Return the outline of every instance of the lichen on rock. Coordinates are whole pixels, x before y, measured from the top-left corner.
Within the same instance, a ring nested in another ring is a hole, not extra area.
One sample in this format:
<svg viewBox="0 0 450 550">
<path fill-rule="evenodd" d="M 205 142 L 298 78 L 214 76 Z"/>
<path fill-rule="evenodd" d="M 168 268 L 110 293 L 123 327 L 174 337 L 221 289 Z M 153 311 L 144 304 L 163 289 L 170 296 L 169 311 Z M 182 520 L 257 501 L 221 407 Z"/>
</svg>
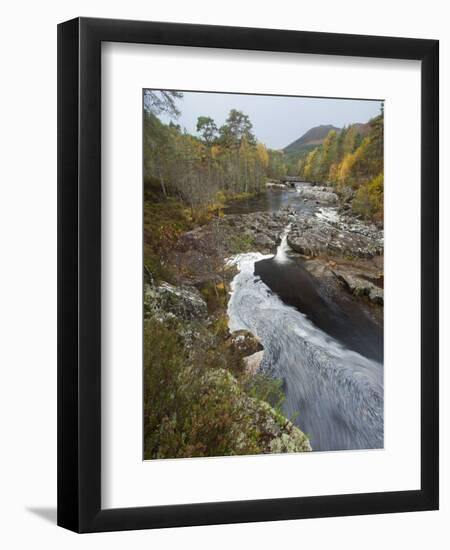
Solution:
<svg viewBox="0 0 450 550">
<path fill-rule="evenodd" d="M 245 368 L 246 373 L 252 375 L 256 374 L 260 368 L 264 357 L 264 350 L 261 350 L 243 358 L 244 362 Z"/>
<path fill-rule="evenodd" d="M 230 428 L 234 433 L 229 434 L 231 440 L 235 442 L 233 455 L 245 453 L 251 443 L 256 443 L 259 453 L 279 453 L 312 451 L 308 438 L 302 431 L 266 402 L 250 397 L 243 391 L 235 378 L 227 371 L 223 369 L 206 370 L 200 379 L 205 393 L 213 392 L 217 399 L 224 397 L 228 403 L 227 410 L 239 417 L 240 421 L 232 424 Z M 188 383 L 189 373 L 185 372 L 186 383 Z"/>
<path fill-rule="evenodd" d="M 194 287 L 177 287 L 164 282 L 157 286 L 146 284 L 144 290 L 144 315 L 147 317 L 153 316 L 162 320 L 170 318 L 176 318 L 184 320 L 197 320 L 206 319 L 208 313 L 206 303 L 198 290 Z"/>
<path fill-rule="evenodd" d="M 238 330 L 231 333 L 229 340 L 229 345 L 234 347 L 235 350 L 239 352 L 243 356 L 248 356 L 260 351 L 263 350 L 263 347 L 260 340 L 249 331 L 247 330 Z"/>
</svg>

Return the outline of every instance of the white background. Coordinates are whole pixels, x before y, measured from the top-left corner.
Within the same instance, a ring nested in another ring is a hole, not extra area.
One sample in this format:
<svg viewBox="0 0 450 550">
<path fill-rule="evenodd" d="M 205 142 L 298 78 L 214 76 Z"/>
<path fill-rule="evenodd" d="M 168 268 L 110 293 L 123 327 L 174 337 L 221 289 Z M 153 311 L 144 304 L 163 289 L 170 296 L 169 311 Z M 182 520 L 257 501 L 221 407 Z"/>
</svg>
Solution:
<svg viewBox="0 0 450 550">
<path fill-rule="evenodd" d="M 78 15 L 193 22 L 355 33 L 437 38 L 441 40 L 441 182 L 449 181 L 450 120 L 448 102 L 450 95 L 450 40 L 445 2 L 379 1 L 369 5 L 356 1 L 287 2 L 247 2 L 229 0 L 225 3 L 173 0 L 168 4 L 131 1 L 68 0 L 63 3 L 38 2 L 17 2 L 3 11 L 1 108 L 2 147 L 0 212 L 2 265 L 1 304 L 2 327 L 0 405 L 2 453 L 0 475 L 1 523 L 0 540 L 8 549 L 39 545 L 48 548 L 97 548 L 102 544 L 111 548 L 202 548 L 312 546 L 316 548 L 377 549 L 398 544 L 413 550 L 426 547 L 447 548 L 449 543 L 450 499 L 450 472 L 449 341 L 450 321 L 448 284 L 443 284 L 441 290 L 441 404 L 441 471 L 441 510 L 437 512 L 282 522 L 261 524 L 205 527 L 160 531 L 78 536 L 54 527 L 56 496 L 56 51 L 56 23 Z M 449 218 L 450 197 L 448 185 L 443 184 L 441 192 L 441 244 L 442 282 L 450 278 L 450 225 Z"/>
<path fill-rule="evenodd" d="M 420 485 L 420 216 L 420 62 L 255 52 L 247 52 L 121 44 L 104 44 L 102 65 L 102 221 L 104 229 L 102 240 L 103 335 L 102 348 L 102 504 L 105 508 L 271 498 L 418 489 Z M 385 431 L 384 450 L 292 454 L 280 456 L 238 457 L 142 461 L 142 404 L 136 396 L 142 395 L 142 126 L 142 87 L 238 91 L 332 96 L 385 98 L 385 301 Z M 406 209 L 404 194 L 405 184 L 410 189 Z M 405 242 L 405 230 L 411 237 Z M 408 392 L 403 390 L 408 379 Z M 401 211 L 402 224 L 397 223 Z"/>
</svg>

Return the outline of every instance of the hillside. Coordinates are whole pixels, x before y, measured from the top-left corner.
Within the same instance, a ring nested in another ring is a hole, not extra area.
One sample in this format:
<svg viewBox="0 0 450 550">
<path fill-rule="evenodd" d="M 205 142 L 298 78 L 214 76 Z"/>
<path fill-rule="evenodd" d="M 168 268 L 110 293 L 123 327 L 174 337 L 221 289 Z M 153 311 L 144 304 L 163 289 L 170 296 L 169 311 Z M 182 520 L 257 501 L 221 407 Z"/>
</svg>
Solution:
<svg viewBox="0 0 450 550">
<path fill-rule="evenodd" d="M 318 145 L 322 143 L 329 132 L 332 130 L 340 131 L 340 129 L 332 125 L 320 125 L 310 129 L 299 138 L 285 147 L 283 150 L 286 153 L 296 153 L 303 149 L 313 145 Z"/>
<path fill-rule="evenodd" d="M 334 186 L 339 195 L 345 193 L 350 197 L 353 211 L 364 218 L 382 223 L 383 217 L 383 200 L 384 188 L 383 165 L 384 129 L 384 115 L 382 109 L 380 115 L 373 118 L 366 124 L 356 123 L 344 128 L 338 132 L 331 131 L 322 142 L 300 159 L 297 165 L 297 175 L 305 181 Z"/>
<path fill-rule="evenodd" d="M 362 138 L 366 137 L 370 131 L 370 123 L 354 123 L 341 129 L 330 124 L 317 126 L 310 129 L 299 138 L 285 147 L 283 151 L 288 174 L 293 175 L 297 174 L 298 163 L 306 158 L 308 154 L 323 143 L 329 132 L 333 130 L 338 134 L 345 132 L 351 127 L 354 135 L 358 135 Z"/>
<path fill-rule="evenodd" d="M 357 133 L 358 133 L 363 137 L 365 137 L 369 135 L 370 129 L 370 123 L 368 122 L 366 123 L 355 123 L 350 126 L 355 129 Z"/>
</svg>

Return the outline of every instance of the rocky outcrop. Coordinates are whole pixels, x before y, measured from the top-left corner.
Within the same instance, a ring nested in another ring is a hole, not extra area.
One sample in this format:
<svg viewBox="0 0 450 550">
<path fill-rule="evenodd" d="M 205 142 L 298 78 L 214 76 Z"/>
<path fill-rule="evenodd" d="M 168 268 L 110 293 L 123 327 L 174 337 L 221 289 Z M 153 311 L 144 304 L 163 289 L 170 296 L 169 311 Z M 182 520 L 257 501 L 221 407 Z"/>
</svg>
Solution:
<svg viewBox="0 0 450 550">
<path fill-rule="evenodd" d="M 244 357 L 244 361 L 245 369 L 246 373 L 252 376 L 256 374 L 259 370 L 261 366 L 264 356 L 264 350 L 256 352 L 249 356 Z"/>
<path fill-rule="evenodd" d="M 243 356 L 248 356 L 260 351 L 264 349 L 259 339 L 253 335 L 250 331 L 244 330 L 239 330 L 232 333 L 228 341 L 231 346 L 238 352 Z"/>
<path fill-rule="evenodd" d="M 289 220 L 289 214 L 287 210 L 276 212 L 260 212 L 244 214 L 230 214 L 187 232 L 181 236 L 173 253 L 172 260 L 177 266 L 177 275 L 181 282 L 191 285 L 200 286 L 214 279 L 223 264 L 224 258 L 243 252 L 256 251 L 265 254 L 275 253 L 280 236 Z"/>
<path fill-rule="evenodd" d="M 372 302 L 376 304 L 383 305 L 384 299 L 384 290 L 373 282 L 365 275 L 357 272 L 345 270 L 341 268 L 342 269 L 332 269 L 333 274 L 350 292 L 356 296 L 365 296 Z"/>
<path fill-rule="evenodd" d="M 263 346 L 259 339 L 250 332 L 246 330 L 239 330 L 232 333 L 227 341 L 227 345 L 232 347 L 235 352 L 242 358 L 245 370 L 247 374 L 254 375 L 258 370 L 263 360 L 264 350 Z"/>
<path fill-rule="evenodd" d="M 287 189 L 287 185 L 283 183 L 268 181 L 265 185 L 267 189 Z"/>
<path fill-rule="evenodd" d="M 305 199 L 316 201 L 320 203 L 331 204 L 336 204 L 338 201 L 338 197 L 333 188 L 329 187 L 319 186 L 302 186 L 296 188 L 300 196 Z"/>
<path fill-rule="evenodd" d="M 273 237 L 266 233 L 258 232 L 253 238 L 255 247 L 258 251 L 262 251 L 264 253 L 269 253 L 276 245 L 276 241 Z"/>
<path fill-rule="evenodd" d="M 353 199 L 355 195 L 355 190 L 348 186 L 346 186 L 341 189 L 340 194 L 340 199 L 344 206 L 349 206 Z"/>
<path fill-rule="evenodd" d="M 300 216 L 292 223 L 291 230 L 287 237 L 287 242 L 293 250 L 307 257 L 314 257 L 319 256 L 334 257 L 372 258 L 383 253 L 383 233 L 373 225 L 367 225 L 353 217 L 339 215 L 335 209 L 322 209 L 314 216 Z"/>
<path fill-rule="evenodd" d="M 263 232 L 267 232 L 267 234 L 274 236 L 274 233 L 282 230 L 288 221 L 289 211 L 284 209 L 274 212 L 256 212 L 245 214 L 230 214 L 225 217 L 223 221 L 225 225 L 238 228 L 241 227 L 250 228 L 254 233 Z"/>
<path fill-rule="evenodd" d="M 207 319 L 207 306 L 200 293 L 195 287 L 177 287 L 164 282 L 158 286 L 154 286 L 147 284 L 144 289 L 144 315 L 147 317 L 154 317 L 162 321 L 172 317 L 186 321 Z"/>
<path fill-rule="evenodd" d="M 259 434 L 257 444 L 261 453 L 279 453 L 312 451 L 311 446 L 307 436 L 289 420 L 275 410 L 266 402 L 249 396 L 242 390 L 234 377 L 227 371 L 222 368 L 205 371 L 201 381 L 206 393 L 210 387 L 210 391 L 222 393 L 226 392 L 229 410 L 239 412 L 239 417 L 245 417 L 246 422 L 242 424 L 236 423 L 232 428 L 235 432 L 233 436 L 235 443 L 235 454 L 241 454 L 248 447 L 247 434 L 254 434 L 256 429 Z M 189 377 L 187 372 L 187 382 Z"/>
</svg>

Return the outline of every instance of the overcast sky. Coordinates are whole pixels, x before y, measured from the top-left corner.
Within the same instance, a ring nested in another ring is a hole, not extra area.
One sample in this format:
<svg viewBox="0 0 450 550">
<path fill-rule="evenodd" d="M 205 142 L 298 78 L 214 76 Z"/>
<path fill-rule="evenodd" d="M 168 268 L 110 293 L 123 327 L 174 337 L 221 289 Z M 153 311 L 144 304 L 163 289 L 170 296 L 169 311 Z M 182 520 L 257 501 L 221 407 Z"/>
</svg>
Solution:
<svg viewBox="0 0 450 550">
<path fill-rule="evenodd" d="M 330 124 L 339 127 L 357 122 L 363 123 L 380 113 L 380 101 L 373 100 L 338 99 L 295 97 L 269 96 L 192 92 L 184 92 L 184 97 L 177 102 L 182 115 L 175 121 L 190 133 L 196 134 L 196 124 L 198 116 L 209 116 L 214 119 L 218 127 L 224 123 L 230 110 L 234 108 L 242 111 L 250 117 L 257 139 L 271 148 L 280 149 L 286 146 L 311 128 L 323 124 Z M 164 122 L 168 122 L 167 118 L 162 117 Z"/>
</svg>

